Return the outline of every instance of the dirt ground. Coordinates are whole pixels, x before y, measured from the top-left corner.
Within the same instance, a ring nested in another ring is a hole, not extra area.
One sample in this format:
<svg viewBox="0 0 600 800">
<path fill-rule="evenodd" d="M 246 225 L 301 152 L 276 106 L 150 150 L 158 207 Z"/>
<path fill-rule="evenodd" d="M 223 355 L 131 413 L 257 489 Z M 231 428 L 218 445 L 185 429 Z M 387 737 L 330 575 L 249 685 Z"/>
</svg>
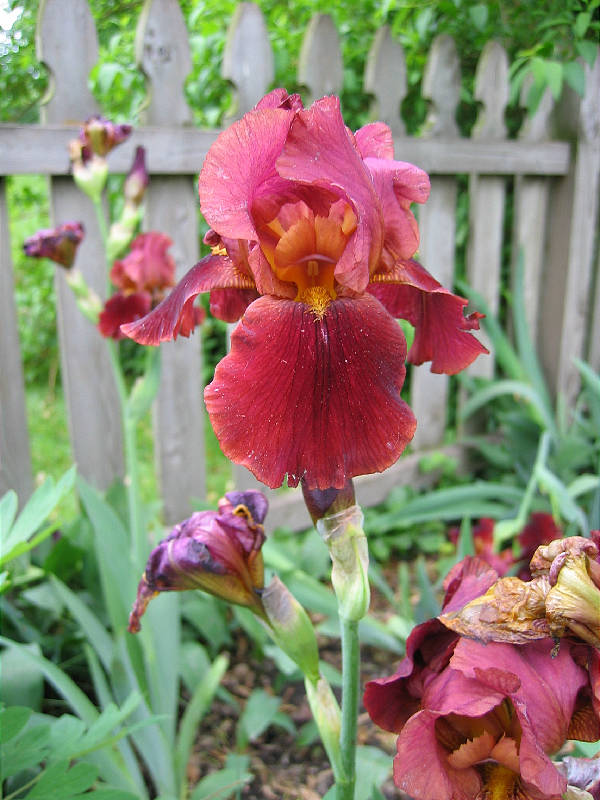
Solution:
<svg viewBox="0 0 600 800">
<path fill-rule="evenodd" d="M 255 779 L 242 790 L 242 797 L 254 800 L 320 800 L 333 783 L 333 776 L 323 749 L 319 742 L 306 746 L 299 746 L 292 735 L 275 725 L 249 745 L 247 752 L 250 757 L 250 769 Z M 206 775 L 223 767 L 227 754 L 234 746 L 238 712 L 232 705 L 217 699 L 213 702 L 210 713 L 204 718 L 188 767 L 188 775 L 192 786 Z M 247 638 L 242 635 L 237 639 L 237 651 L 231 654 L 231 665 L 221 684 L 243 704 L 255 688 L 264 689 L 269 692 L 278 676 L 277 669 L 269 658 L 258 661 L 250 655 L 251 646 Z M 303 683 L 289 683 L 280 693 L 283 701 L 281 710 L 290 716 L 298 729 L 312 717 L 305 695 Z M 367 680 L 389 674 L 395 669 L 397 661 L 387 652 L 364 646 L 361 651 L 361 677 L 363 686 Z M 390 769 L 395 749 L 395 736 L 377 729 L 361 706 L 359 720 L 359 744 L 375 746 L 390 754 Z M 339 642 L 324 640 L 319 642 L 322 659 L 340 668 Z M 398 800 L 408 797 L 396 788 L 390 778 L 382 788 L 385 798 Z"/>
</svg>

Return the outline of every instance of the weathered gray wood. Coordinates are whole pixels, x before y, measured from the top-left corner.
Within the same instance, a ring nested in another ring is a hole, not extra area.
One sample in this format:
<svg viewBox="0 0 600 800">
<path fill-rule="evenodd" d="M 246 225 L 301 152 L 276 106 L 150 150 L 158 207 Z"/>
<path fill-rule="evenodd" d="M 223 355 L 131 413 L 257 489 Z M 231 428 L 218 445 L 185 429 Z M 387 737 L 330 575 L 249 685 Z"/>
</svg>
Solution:
<svg viewBox="0 0 600 800">
<path fill-rule="evenodd" d="M 5 179 L 0 176 L 0 318 L 1 322 L 0 351 L 0 497 L 11 488 L 17 492 L 21 505 L 25 503 L 32 491 L 33 486 L 26 411 L 23 370 L 21 362 L 14 294 L 14 288 L 5 186 Z"/>
<path fill-rule="evenodd" d="M 383 26 L 377 32 L 368 56 L 365 69 L 364 84 L 364 89 L 375 97 L 371 107 L 371 118 L 385 122 L 389 125 L 394 135 L 399 136 L 404 136 L 406 131 L 404 123 L 401 117 L 400 106 L 406 95 L 407 89 L 406 64 L 404 51 L 401 45 L 393 39 L 389 26 Z"/>
<path fill-rule="evenodd" d="M 419 208 L 419 223 L 421 234 L 420 250 L 418 256 L 426 268 L 446 287 L 451 287 L 454 279 L 457 183 L 454 177 L 432 177 L 430 198 L 424 206 Z M 459 96 L 460 74 L 458 58 L 453 40 L 444 34 L 434 41 L 424 76 L 423 95 L 431 101 L 431 106 L 427 119 L 424 135 L 429 138 L 439 137 L 447 140 L 458 136 L 455 114 Z M 418 368 L 412 368 L 411 381 L 411 405 L 417 419 L 417 428 L 413 443 L 414 448 L 424 448 L 442 444 L 447 416 L 448 376 L 430 373 L 429 363 Z M 424 166 L 417 161 L 417 166 Z"/>
<path fill-rule="evenodd" d="M 227 37 L 221 72 L 223 76 L 232 82 L 235 90 L 235 105 L 233 113 L 229 120 L 238 118 L 253 108 L 267 91 L 274 78 L 274 58 L 263 15 L 258 5 L 248 2 L 238 3 L 227 33 Z"/>
<path fill-rule="evenodd" d="M 600 373 L 600 246 L 598 249 L 595 272 L 595 295 L 590 314 L 591 321 L 589 343 L 587 357 L 588 362 L 596 372 Z"/>
<path fill-rule="evenodd" d="M 505 179 L 501 177 L 477 175 L 472 173 L 469 179 L 469 238 L 467 254 L 467 281 L 486 301 L 491 312 L 496 316 L 499 304 L 504 212 L 505 204 Z M 496 42 L 487 42 L 477 66 L 475 78 L 475 97 L 483 104 L 472 132 L 472 138 L 500 141 L 506 137 L 504 114 L 509 95 L 508 62 L 504 49 Z M 488 356 L 480 356 L 467 370 L 473 376 L 492 377 L 494 372 L 494 361 L 493 352 Z M 491 350 L 490 342 L 483 330 L 477 337 Z"/>
<path fill-rule="evenodd" d="M 82 475 L 99 488 L 106 488 L 122 470 L 121 428 L 117 393 L 106 347 L 100 335 L 78 309 L 61 271 L 57 268 L 56 278 L 58 331 L 61 355 L 61 377 L 68 411 L 69 427 L 74 458 Z M 37 43 L 38 56 L 49 68 L 51 75 L 51 92 L 41 110 L 43 121 L 62 124 L 85 119 L 98 110 L 87 86 L 88 74 L 97 57 L 97 40 L 94 26 L 86 0 L 45 0 L 40 12 Z M 51 182 L 51 213 L 54 225 L 75 219 L 84 223 L 86 232 L 85 239 L 79 248 L 76 263 L 91 287 L 103 298 L 106 287 L 106 268 L 100 236 L 91 202 L 75 187 L 71 179 L 56 177 Z M 68 152 L 64 149 L 64 163 L 68 164 Z"/>
<path fill-rule="evenodd" d="M 569 170 L 571 148 L 567 142 L 555 141 L 538 143 L 512 140 L 501 142 L 476 141 L 469 139 L 420 139 L 394 136 L 396 152 L 403 160 L 418 164 L 431 174 L 450 175 L 472 172 L 494 175 L 536 175 L 565 176 Z M 143 145 L 148 151 L 148 169 L 151 174 L 189 174 L 191 164 L 198 169 L 210 147 L 220 132 L 167 126 L 136 128 L 129 139 L 108 155 L 109 170 L 116 173 L 126 173 L 130 167 L 136 145 Z M 62 126 L 32 126 L 0 124 L 0 174 L 68 175 L 69 163 L 65 155 L 68 141 L 78 134 L 78 128 Z"/>
<path fill-rule="evenodd" d="M 537 342 L 540 291 L 546 252 L 548 209 L 551 184 L 547 177 L 519 176 L 515 178 L 514 220 L 513 231 L 512 272 L 514 279 L 519 258 L 523 260 L 523 290 L 528 328 L 533 341 Z M 554 102 L 551 91 L 547 89 L 534 115 L 527 116 L 519 133 L 520 140 L 542 143 L 550 138 L 550 116 L 554 107 Z M 532 80 L 524 83 L 521 99 L 523 106 Z"/>
<path fill-rule="evenodd" d="M 548 252 L 547 272 L 543 284 L 543 312 L 541 322 L 540 341 L 542 360 L 553 390 L 573 403 L 579 388 L 579 375 L 572 358 L 585 356 L 585 341 L 588 328 L 587 315 L 590 308 L 591 279 L 595 258 L 595 247 L 598 228 L 598 200 L 600 188 L 600 59 L 597 55 L 594 68 L 585 67 L 586 81 L 586 96 L 580 101 L 566 90 L 566 100 L 573 99 L 578 110 L 567 115 L 561 113 L 561 121 L 570 120 L 576 127 L 573 133 L 578 136 L 576 156 L 570 174 L 560 182 L 551 199 L 550 245 Z"/>
<path fill-rule="evenodd" d="M 298 74 L 298 81 L 309 90 L 305 95 L 307 104 L 325 95 L 334 93 L 339 94 L 343 86 L 343 64 L 340 48 L 338 33 L 331 17 L 327 14 L 316 14 L 312 18 L 304 36 L 299 59 Z"/>
<path fill-rule="evenodd" d="M 178 0 L 145 0 L 136 31 L 136 64 L 141 65 L 148 82 L 148 105 L 144 112 L 146 119 L 151 122 L 189 123 L 192 119 L 192 114 L 184 95 L 184 83 L 192 68 L 187 29 Z"/>
<path fill-rule="evenodd" d="M 204 411 L 202 399 L 201 354 L 201 333 L 197 331 L 189 340 L 183 339 L 161 345 L 161 383 L 155 410 L 155 453 L 164 507 L 165 521 L 169 524 L 189 516 L 191 499 L 205 497 Z M 186 123 L 190 118 L 190 111 L 183 97 L 183 85 L 191 64 L 187 34 L 178 0 L 149 0 L 140 19 L 138 30 L 140 65 L 148 79 L 151 96 L 158 99 L 147 108 L 147 120 L 151 125 Z M 174 243 L 170 251 L 176 261 L 176 278 L 180 279 L 199 260 L 197 227 L 198 203 L 195 176 L 201 165 L 189 162 L 187 176 L 157 176 L 152 179 L 148 188 L 145 227 L 149 230 L 158 230 L 170 236 Z M 176 102 L 164 105 L 159 101 L 163 92 L 177 98 Z"/>
<path fill-rule="evenodd" d="M 455 43 L 451 36 L 444 34 L 439 36 L 434 40 L 426 65 L 423 81 L 423 96 L 431 102 L 428 114 L 425 123 L 423 134 L 428 137 L 446 138 L 451 139 L 459 136 L 459 132 L 455 117 L 459 99 L 461 82 L 460 73 L 460 64 Z"/>
</svg>

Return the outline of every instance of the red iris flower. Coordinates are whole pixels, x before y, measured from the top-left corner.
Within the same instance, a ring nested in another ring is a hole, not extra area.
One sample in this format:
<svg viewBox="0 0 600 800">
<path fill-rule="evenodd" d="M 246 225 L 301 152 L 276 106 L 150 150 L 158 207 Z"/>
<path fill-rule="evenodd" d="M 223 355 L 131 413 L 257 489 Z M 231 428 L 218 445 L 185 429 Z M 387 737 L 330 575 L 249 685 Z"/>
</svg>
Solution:
<svg viewBox="0 0 600 800">
<path fill-rule="evenodd" d="M 407 641 L 407 654 L 395 675 L 367 683 L 364 702 L 372 719 L 382 728 L 399 734 L 394 770 L 395 784 L 416 800 L 481 800 L 486 797 L 507 800 L 557 800 L 567 788 L 567 780 L 548 756 L 558 751 L 569 737 L 592 741 L 597 729 L 593 702 L 597 683 L 589 658 L 582 658 L 581 646 L 563 640 L 557 653 L 553 639 L 546 638 L 520 646 L 496 642 L 485 644 L 455 635 L 435 619 L 417 626 Z M 447 578 L 444 613 L 453 612 L 486 590 L 495 581 L 495 571 L 477 557 L 464 559 Z"/>
<path fill-rule="evenodd" d="M 81 222 L 67 222 L 53 229 L 46 229 L 38 231 L 32 236 L 25 240 L 23 247 L 26 256 L 41 258 L 47 258 L 69 269 L 73 264 L 77 249 L 84 236 L 84 229 Z"/>
<path fill-rule="evenodd" d="M 508 548 L 498 553 L 494 551 L 494 534 L 495 520 L 491 518 L 482 518 L 473 526 L 472 535 L 473 543 L 475 554 L 484 560 L 497 571 L 500 576 L 504 576 L 514 562 L 511 548 Z M 448 536 L 451 542 L 456 545 L 459 539 L 460 531 L 459 527 L 453 527 L 448 530 Z"/>
<path fill-rule="evenodd" d="M 413 202 L 426 202 L 430 188 L 427 174 L 410 164 L 393 160 L 392 131 L 382 123 L 369 124 L 353 134 L 344 125 L 337 97 L 324 97 L 305 110 L 298 96 L 277 88 L 217 138 L 206 157 L 199 181 L 201 209 L 212 229 L 207 238 L 213 252 L 190 271 L 162 305 L 146 318 L 123 328 L 127 335 L 144 344 L 157 344 L 185 332 L 181 321 L 197 294 L 210 290 L 212 313 L 227 321 L 241 320 L 231 338 L 231 352 L 218 364 L 213 381 L 205 390 L 205 403 L 222 449 L 229 458 L 248 467 L 263 483 L 276 488 L 286 476 L 293 487 L 302 478 L 309 489 L 342 488 L 352 476 L 384 470 L 395 462 L 414 434 L 417 421 L 400 396 L 405 374 L 406 342 L 394 316 L 409 320 L 417 329 L 408 360 L 416 364 L 431 359 L 433 372 L 456 373 L 486 349 L 468 332 L 478 326 L 478 314 L 462 315 L 467 301 L 448 293 L 413 257 L 419 242 L 418 226 L 408 206 Z"/>
<path fill-rule="evenodd" d="M 122 324 L 134 321 L 143 317 L 164 298 L 165 290 L 174 285 L 175 269 L 175 262 L 167 250 L 172 244 L 172 240 L 166 235 L 156 232 L 149 232 L 138 235 L 132 243 L 130 251 L 124 259 L 115 261 L 110 273 L 111 282 L 120 290 L 108 299 L 100 315 L 98 326 L 103 336 L 118 339 L 123 338 L 120 328 Z M 188 336 L 194 326 L 202 321 L 203 309 L 189 307 L 182 321 L 182 327 Z"/>
</svg>

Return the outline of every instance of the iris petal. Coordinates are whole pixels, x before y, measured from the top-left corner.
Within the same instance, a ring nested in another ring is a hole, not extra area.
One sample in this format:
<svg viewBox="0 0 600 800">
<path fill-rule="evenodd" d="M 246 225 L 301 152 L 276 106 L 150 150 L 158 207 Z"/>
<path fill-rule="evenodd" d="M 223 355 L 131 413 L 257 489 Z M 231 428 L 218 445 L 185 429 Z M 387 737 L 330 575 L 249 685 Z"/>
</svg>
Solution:
<svg viewBox="0 0 600 800">
<path fill-rule="evenodd" d="M 468 301 L 450 292 L 442 286 L 416 261 L 410 260 L 398 265 L 393 275 L 380 276 L 384 281 L 371 283 L 368 289 L 386 308 L 393 316 L 408 320 L 415 328 L 415 338 L 408 356 L 409 362 L 415 364 L 431 361 L 431 371 L 435 373 L 455 374 L 469 365 L 478 355 L 489 352 L 469 331 L 478 329 L 480 314 L 474 313 L 465 317 L 463 311 Z"/>
<path fill-rule="evenodd" d="M 201 210 L 210 225 L 221 235 L 236 239 L 256 240 L 257 236 L 253 220 L 250 214 L 255 197 L 261 194 L 277 194 L 283 183 L 285 192 L 287 182 L 280 180 L 275 171 L 275 161 L 285 142 L 295 112 L 278 108 L 267 107 L 250 112 L 221 133 L 207 154 L 199 179 L 199 187 Z"/>
<path fill-rule="evenodd" d="M 383 238 L 383 223 L 380 204 L 369 173 L 341 116 L 338 97 L 325 97 L 297 114 L 292 124 L 282 152 L 276 163 L 279 174 L 284 178 L 318 187 L 328 187 L 336 191 L 340 198 L 350 201 L 358 218 L 358 226 L 336 267 L 335 275 L 339 283 L 356 292 L 363 292 L 368 282 L 369 271 L 379 257 Z"/>
<path fill-rule="evenodd" d="M 122 326 L 122 332 L 139 343 L 146 345 L 157 345 L 162 342 L 174 339 L 179 335 L 189 336 L 190 330 L 189 322 L 194 310 L 193 303 L 197 295 L 203 292 L 222 288 L 247 289 L 252 288 L 252 281 L 236 269 L 230 259 L 224 256 L 207 256 L 191 269 L 164 300 L 149 314 L 137 322 Z"/>
<path fill-rule="evenodd" d="M 405 340 L 398 326 L 377 301 L 367 295 L 353 300 L 339 298 L 330 304 L 323 318 L 318 320 L 304 303 L 264 296 L 252 303 L 232 336 L 231 351 L 217 366 L 214 381 L 205 389 L 205 401 L 215 431 L 225 454 L 232 460 L 249 468 L 261 481 L 272 487 L 280 486 L 287 472 L 289 485 L 295 486 L 302 477 L 310 489 L 342 488 L 349 477 L 383 470 L 395 462 L 414 434 L 416 420 L 400 396 L 404 375 Z"/>
</svg>

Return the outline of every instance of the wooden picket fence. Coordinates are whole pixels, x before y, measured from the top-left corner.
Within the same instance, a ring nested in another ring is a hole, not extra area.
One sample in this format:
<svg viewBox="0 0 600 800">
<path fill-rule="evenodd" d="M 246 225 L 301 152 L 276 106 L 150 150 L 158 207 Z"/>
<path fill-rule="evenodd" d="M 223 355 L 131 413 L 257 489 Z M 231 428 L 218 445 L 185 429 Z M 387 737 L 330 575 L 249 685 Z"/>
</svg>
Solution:
<svg viewBox="0 0 600 800">
<path fill-rule="evenodd" d="M 407 88 L 403 50 L 384 27 L 377 34 L 369 51 L 363 89 L 373 96 L 373 116 L 389 123 L 394 133 L 396 157 L 419 165 L 431 174 L 431 198 L 419 212 L 421 236 L 420 259 L 446 287 L 453 284 L 455 270 L 457 175 L 468 175 L 469 209 L 467 279 L 495 312 L 503 289 L 502 250 L 510 247 L 513 268 L 518 254 L 523 252 L 528 316 L 551 387 L 572 400 L 579 389 L 573 357 L 581 357 L 600 369 L 600 278 L 597 260 L 598 200 L 600 180 L 600 59 L 586 71 L 586 97 L 565 96 L 556 110 L 549 94 L 515 139 L 508 140 L 503 118 L 508 99 L 508 61 L 502 46 L 490 41 L 481 54 L 476 75 L 476 96 L 482 107 L 470 138 L 461 138 L 455 120 L 460 84 L 460 64 L 456 43 L 445 34 L 434 40 L 421 86 L 430 109 L 423 137 L 407 137 L 399 109 Z M 86 0 L 45 0 L 38 30 L 39 56 L 52 73 L 52 94 L 41 108 L 42 125 L 0 125 L 0 493 L 12 486 L 24 499 L 33 487 L 14 299 L 4 176 L 37 173 L 49 176 L 52 222 L 81 219 L 87 231 L 76 261 L 91 286 L 103 296 L 106 279 L 100 236 L 92 208 L 68 177 L 67 142 L 78 134 L 78 122 L 99 111 L 86 81 L 98 55 L 96 31 Z M 151 181 L 146 207 L 145 227 L 170 234 L 179 278 L 199 259 L 197 179 L 205 154 L 219 132 L 195 129 L 182 87 L 191 67 L 188 33 L 177 0 L 147 0 L 138 24 L 138 59 L 149 89 L 144 125 L 108 157 L 112 172 L 126 173 L 136 145 L 145 145 Z M 56 279 L 61 367 L 74 458 L 82 475 L 102 489 L 123 471 L 116 393 L 103 340 L 78 311 L 59 269 Z M 163 346 L 163 376 L 155 414 L 156 456 L 166 522 L 186 517 L 191 499 L 205 496 L 205 461 L 199 334 Z M 426 365 L 411 372 L 411 402 L 419 423 L 412 452 L 384 474 L 358 479 L 359 500 L 368 505 L 382 500 L 393 485 L 432 480 L 418 471 L 422 454 L 441 445 L 445 428 L 450 386 L 447 376 L 431 374 Z M 274 60 L 265 24 L 258 5 L 240 2 L 229 29 L 222 69 L 237 94 L 237 116 L 243 115 L 274 83 Z M 300 54 L 298 79 L 306 88 L 304 102 L 342 90 L 343 70 L 338 34 L 329 15 L 317 14 L 308 27 Z M 300 527 L 308 521 L 297 491 L 272 496 L 271 523 Z M 494 359 L 480 357 L 470 369 L 472 375 L 493 375 Z M 506 195 L 511 186 L 514 193 L 512 230 L 505 223 Z M 244 469 L 233 470 L 237 486 L 257 484 Z M 560 139 L 551 138 L 557 118 L 561 125 Z M 464 452 L 459 444 L 451 450 L 459 458 Z"/>
</svg>

